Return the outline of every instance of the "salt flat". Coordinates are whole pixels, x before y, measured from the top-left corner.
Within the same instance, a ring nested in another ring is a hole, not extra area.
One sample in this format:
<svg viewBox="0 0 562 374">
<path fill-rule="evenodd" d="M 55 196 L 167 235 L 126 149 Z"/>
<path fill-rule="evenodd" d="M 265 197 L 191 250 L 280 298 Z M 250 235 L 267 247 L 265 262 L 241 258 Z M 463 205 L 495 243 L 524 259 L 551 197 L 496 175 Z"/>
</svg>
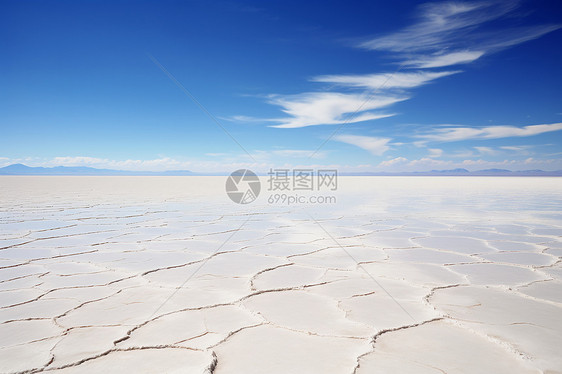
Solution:
<svg viewBox="0 0 562 374">
<path fill-rule="evenodd" d="M 336 204 L 268 204 L 266 191 L 252 204 L 237 205 L 226 197 L 223 177 L 0 177 L 0 372 L 109 373 L 374 373 L 562 373 L 562 260 L 562 178 L 428 177 L 340 177 Z"/>
</svg>

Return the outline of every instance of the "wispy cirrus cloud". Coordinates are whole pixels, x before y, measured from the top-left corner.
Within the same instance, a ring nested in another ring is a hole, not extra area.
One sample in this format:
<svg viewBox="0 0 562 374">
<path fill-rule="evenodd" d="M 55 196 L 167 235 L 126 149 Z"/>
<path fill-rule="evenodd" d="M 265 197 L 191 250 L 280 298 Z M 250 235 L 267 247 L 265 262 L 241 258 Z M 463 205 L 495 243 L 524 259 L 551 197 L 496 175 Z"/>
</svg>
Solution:
<svg viewBox="0 0 562 374">
<path fill-rule="evenodd" d="M 409 95 L 405 90 L 425 85 L 436 79 L 458 73 L 460 71 L 450 71 L 438 72 L 419 71 L 415 72 L 395 73 L 382 73 L 362 75 L 326 75 L 313 77 L 311 81 L 323 83 L 328 83 L 360 89 L 366 89 L 367 93 L 317 92 L 311 92 L 293 95 L 270 95 L 268 102 L 279 107 L 289 117 L 263 119 L 268 122 L 278 122 L 279 124 L 269 126 L 279 128 L 296 128 L 319 125 L 331 125 L 349 123 L 354 123 L 390 117 L 395 114 L 389 113 L 373 112 L 372 110 L 385 108 L 402 101 L 409 100 Z M 251 122 L 259 121 L 259 119 L 235 115 L 234 120 L 247 120 Z M 399 94 L 393 91 L 399 89 Z M 375 95 L 367 92 L 377 92 Z"/>
<path fill-rule="evenodd" d="M 357 46 L 371 50 L 379 50 L 397 52 L 423 52 L 454 47 L 459 38 L 458 33 L 464 31 L 465 33 L 472 30 L 479 25 L 507 14 L 518 6 L 516 1 L 510 2 L 487 2 L 448 2 L 423 4 L 418 9 L 418 15 L 415 23 L 396 32 L 374 38 L 361 42 Z"/>
<path fill-rule="evenodd" d="M 372 112 L 372 110 L 385 108 L 401 101 L 409 100 L 409 95 L 405 90 L 425 85 L 436 79 L 458 73 L 460 71 L 446 71 L 440 72 L 418 71 L 416 72 L 392 73 L 382 73 L 362 75 L 326 75 L 313 77 L 311 81 L 323 83 L 327 83 L 375 92 L 377 94 L 359 93 L 325 92 L 311 92 L 293 95 L 270 95 L 268 102 L 279 107 L 288 117 L 264 120 L 270 122 L 278 122 L 279 124 L 269 126 L 279 128 L 296 128 L 319 125 L 330 125 L 361 122 L 389 117 L 395 114 Z M 237 120 L 247 118 L 253 122 L 257 119 L 238 116 Z M 399 89 L 399 94 L 395 91 Z"/>
<path fill-rule="evenodd" d="M 503 150 L 518 152 L 524 153 L 522 152 L 528 153 L 528 150 L 533 147 L 529 145 L 522 145 L 518 146 L 500 146 L 499 148 Z"/>
<path fill-rule="evenodd" d="M 429 55 L 416 57 L 413 59 L 406 61 L 404 64 L 408 66 L 419 68 L 431 68 L 444 67 L 453 65 L 464 64 L 472 62 L 483 56 L 485 52 L 481 51 L 460 51 L 449 53 L 436 53 Z"/>
<path fill-rule="evenodd" d="M 389 96 L 383 96 L 367 97 L 362 94 L 352 94 L 333 92 L 312 92 L 294 95 L 286 95 L 282 96 L 278 95 L 271 96 L 269 102 L 282 108 L 281 110 L 288 115 L 288 117 L 272 120 L 279 122 L 279 124 L 270 126 L 280 128 L 297 128 L 316 125 L 352 123 L 389 117 L 394 114 L 374 112 L 372 110 L 385 108 L 393 104 L 407 99 L 407 97 Z"/>
<path fill-rule="evenodd" d="M 416 72 L 388 73 L 383 73 L 360 75 L 326 75 L 314 77 L 311 80 L 315 82 L 319 82 L 337 84 L 344 86 L 348 86 L 367 89 L 381 90 L 385 91 L 395 89 L 415 88 L 426 84 L 436 79 L 458 73 L 461 71 L 446 71 L 440 72 L 418 71 Z"/>
<path fill-rule="evenodd" d="M 427 141 L 450 142 L 472 139 L 492 139 L 514 137 L 524 137 L 536 135 L 544 133 L 562 130 L 562 123 L 555 123 L 551 124 L 530 125 L 521 127 L 511 126 L 494 126 L 478 128 L 470 127 L 444 127 L 435 129 L 430 133 L 416 136 Z"/>
<path fill-rule="evenodd" d="M 499 152 L 493 148 L 489 147 L 481 146 L 476 146 L 474 147 L 480 154 L 485 155 L 495 155 Z"/>
<path fill-rule="evenodd" d="M 365 150 L 376 156 L 380 156 L 390 149 L 388 144 L 392 139 L 387 138 L 353 135 L 339 135 L 334 137 L 334 140 L 356 146 Z"/>
<path fill-rule="evenodd" d="M 370 50 L 386 51 L 396 53 L 404 65 L 420 68 L 434 68 L 468 63 L 476 60 L 486 54 L 492 53 L 511 46 L 535 39 L 545 34 L 560 28 L 560 25 L 540 25 L 523 27 L 509 26 L 494 29 L 484 28 L 490 21 L 508 18 L 519 6 L 519 1 L 479 1 L 475 2 L 446 2 L 425 4 L 419 7 L 416 22 L 396 32 L 366 40 L 357 44 L 358 47 Z"/>
<path fill-rule="evenodd" d="M 533 146 L 500 146 L 495 148 L 486 146 L 475 146 L 474 149 L 477 150 L 480 155 L 495 156 L 504 153 L 515 153 L 519 155 L 530 155 L 529 149 Z"/>
<path fill-rule="evenodd" d="M 278 122 L 279 120 L 278 119 L 274 119 L 260 118 L 242 115 L 232 115 L 234 116 L 224 117 L 219 117 L 220 119 L 234 122 L 255 123 L 274 122 Z"/>
</svg>

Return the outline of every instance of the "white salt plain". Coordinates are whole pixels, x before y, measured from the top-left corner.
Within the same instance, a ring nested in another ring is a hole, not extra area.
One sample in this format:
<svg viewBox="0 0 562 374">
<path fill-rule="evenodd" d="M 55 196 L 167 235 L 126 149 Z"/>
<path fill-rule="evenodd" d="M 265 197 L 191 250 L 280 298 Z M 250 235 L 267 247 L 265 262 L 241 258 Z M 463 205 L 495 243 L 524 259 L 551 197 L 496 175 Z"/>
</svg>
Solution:
<svg viewBox="0 0 562 374">
<path fill-rule="evenodd" d="M 259 200 L 247 205 L 236 205 L 224 194 L 224 177 L 13 177 L 0 177 L 0 372 L 107 373 L 508 373 L 562 373 L 562 178 L 394 177 L 340 177 L 335 205 L 268 205 L 265 179 Z"/>
</svg>

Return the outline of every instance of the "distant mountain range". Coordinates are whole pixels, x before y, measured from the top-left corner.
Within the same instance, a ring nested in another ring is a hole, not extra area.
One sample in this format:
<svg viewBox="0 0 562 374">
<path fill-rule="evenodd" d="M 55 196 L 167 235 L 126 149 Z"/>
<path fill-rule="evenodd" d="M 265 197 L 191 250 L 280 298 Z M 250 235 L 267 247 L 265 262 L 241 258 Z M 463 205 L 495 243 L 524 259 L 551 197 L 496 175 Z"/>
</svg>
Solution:
<svg viewBox="0 0 562 374">
<path fill-rule="evenodd" d="M 562 170 L 552 171 L 545 171 L 536 169 L 534 170 L 529 170 L 513 171 L 505 169 L 488 169 L 475 171 L 471 171 L 461 168 L 449 170 L 435 170 L 420 172 L 399 172 L 395 173 L 385 172 L 373 172 L 351 173 L 340 173 L 340 175 L 361 175 L 384 176 L 562 176 Z"/>
<path fill-rule="evenodd" d="M 100 169 L 88 167 L 67 167 L 63 166 L 53 167 L 31 167 L 21 164 L 13 164 L 8 166 L 0 168 L 0 175 L 45 175 L 60 176 L 62 175 L 73 176 L 178 176 L 215 175 L 228 175 L 228 173 L 197 173 L 186 170 L 180 170 L 156 172 L 144 171 L 130 171 L 106 169 Z M 504 169 L 488 169 L 476 171 L 471 171 L 461 168 L 449 170 L 434 170 L 422 172 L 363 172 L 359 173 L 353 172 L 342 172 L 338 175 L 347 176 L 562 176 L 562 170 L 553 171 L 533 170 L 512 171 Z"/>
<path fill-rule="evenodd" d="M 109 176 L 183 176 L 196 175 L 190 171 L 184 170 L 157 172 L 135 171 L 130 171 L 106 169 L 100 169 L 89 167 L 67 167 L 63 166 L 53 167 L 31 167 L 21 164 L 13 164 L 0 169 L 0 175 L 60 175 Z"/>
</svg>

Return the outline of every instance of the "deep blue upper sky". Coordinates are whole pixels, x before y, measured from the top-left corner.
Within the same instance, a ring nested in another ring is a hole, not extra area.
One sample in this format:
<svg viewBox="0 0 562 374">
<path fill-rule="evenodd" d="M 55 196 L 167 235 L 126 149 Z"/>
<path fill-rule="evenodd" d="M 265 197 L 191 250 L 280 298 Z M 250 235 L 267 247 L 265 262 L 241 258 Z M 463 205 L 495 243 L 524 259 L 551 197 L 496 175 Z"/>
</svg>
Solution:
<svg viewBox="0 0 562 374">
<path fill-rule="evenodd" d="M 288 165 L 332 165 L 344 170 L 423 170 L 462 167 L 473 170 L 490 168 L 562 170 L 562 4 L 558 1 L 412 2 L 286 1 L 0 1 L 0 129 L 0 166 L 20 162 L 33 166 L 76 165 L 136 170 L 189 169 L 197 171 L 228 171 L 242 165 L 261 170 Z M 230 137 L 161 68 L 165 69 L 224 127 Z"/>
</svg>

